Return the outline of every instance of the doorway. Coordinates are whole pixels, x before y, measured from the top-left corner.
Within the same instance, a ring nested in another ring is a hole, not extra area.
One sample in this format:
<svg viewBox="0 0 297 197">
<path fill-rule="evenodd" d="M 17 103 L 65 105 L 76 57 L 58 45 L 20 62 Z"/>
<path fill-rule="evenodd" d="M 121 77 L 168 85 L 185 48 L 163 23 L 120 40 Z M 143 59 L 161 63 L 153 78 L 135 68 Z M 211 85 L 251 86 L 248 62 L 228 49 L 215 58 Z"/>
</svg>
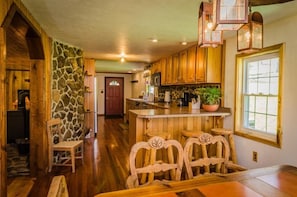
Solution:
<svg viewBox="0 0 297 197">
<path fill-rule="evenodd" d="M 1 108 L 5 112 L 0 115 L 1 122 L 7 125 L 0 127 L 0 133 L 2 137 L 0 141 L 0 146 L 3 147 L 0 151 L 1 160 L 0 161 L 0 172 L 1 176 L 0 181 L 0 196 L 6 196 L 7 188 L 7 177 L 11 175 L 27 175 L 36 176 L 37 172 L 44 173 L 43 159 L 40 159 L 43 154 L 43 139 L 45 127 L 41 123 L 45 120 L 44 111 L 44 91 L 38 90 L 45 90 L 44 74 L 46 69 L 44 59 L 44 50 L 41 35 L 22 13 L 18 6 L 13 3 L 7 11 L 6 17 L 0 29 L 1 75 L 4 79 L 1 84 L 1 94 L 5 95 Z M 25 171 L 18 171 L 14 174 L 8 174 L 9 166 L 10 168 L 8 159 L 10 148 L 15 148 L 22 155 L 18 158 L 21 162 L 15 166 L 26 165 Z M 14 144 L 15 147 L 10 147 L 9 144 Z M 35 104 L 30 106 L 30 102 Z M 24 155 L 27 157 L 22 157 Z"/>
<path fill-rule="evenodd" d="M 124 89 L 124 78 L 122 77 L 105 77 L 105 116 L 108 117 L 116 117 L 120 116 L 122 117 L 124 113 L 123 110 L 124 103 L 123 99 Z"/>
</svg>

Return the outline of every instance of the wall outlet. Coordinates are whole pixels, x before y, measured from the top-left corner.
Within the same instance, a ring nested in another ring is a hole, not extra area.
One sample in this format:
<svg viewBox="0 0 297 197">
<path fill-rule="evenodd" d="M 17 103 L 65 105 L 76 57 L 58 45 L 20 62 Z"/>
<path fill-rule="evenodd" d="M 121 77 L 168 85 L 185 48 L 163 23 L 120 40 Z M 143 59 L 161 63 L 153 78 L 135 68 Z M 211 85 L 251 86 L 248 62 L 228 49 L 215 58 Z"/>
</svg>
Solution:
<svg viewBox="0 0 297 197">
<path fill-rule="evenodd" d="M 259 161 L 258 160 L 258 156 L 256 151 L 253 151 L 252 154 L 252 160 L 255 162 Z"/>
</svg>

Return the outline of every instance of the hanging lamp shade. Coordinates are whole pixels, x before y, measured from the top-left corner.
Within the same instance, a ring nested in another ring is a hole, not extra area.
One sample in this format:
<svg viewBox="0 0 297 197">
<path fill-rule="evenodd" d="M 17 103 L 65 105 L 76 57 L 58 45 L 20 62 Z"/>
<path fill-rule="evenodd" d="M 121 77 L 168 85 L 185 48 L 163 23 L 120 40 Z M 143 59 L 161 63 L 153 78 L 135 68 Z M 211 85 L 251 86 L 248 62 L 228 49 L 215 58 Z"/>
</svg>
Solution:
<svg viewBox="0 0 297 197">
<path fill-rule="evenodd" d="M 249 14 L 249 19 L 248 23 L 242 26 L 237 32 L 237 50 L 240 52 L 252 52 L 263 48 L 263 20 L 262 15 L 258 12 L 254 12 Z"/>
<path fill-rule="evenodd" d="M 201 2 L 199 10 L 198 27 L 198 43 L 199 47 L 216 47 L 220 44 L 223 44 L 222 31 L 213 31 L 212 10 L 212 3 L 205 2 Z"/>
<path fill-rule="evenodd" d="M 222 30 L 220 31 L 229 30 L 237 30 L 244 24 L 248 22 L 248 0 L 213 0 L 213 8 L 214 28 L 216 30 Z"/>
</svg>

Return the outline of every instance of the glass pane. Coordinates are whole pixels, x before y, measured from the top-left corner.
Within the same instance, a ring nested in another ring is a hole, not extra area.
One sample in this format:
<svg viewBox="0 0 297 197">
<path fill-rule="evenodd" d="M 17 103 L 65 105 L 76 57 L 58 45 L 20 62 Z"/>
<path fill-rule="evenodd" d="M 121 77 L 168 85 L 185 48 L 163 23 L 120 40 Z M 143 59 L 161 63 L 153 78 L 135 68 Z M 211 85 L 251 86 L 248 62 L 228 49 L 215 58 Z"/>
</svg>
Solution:
<svg viewBox="0 0 297 197">
<path fill-rule="evenodd" d="M 262 94 L 267 95 L 269 94 L 269 78 L 259 78 L 258 83 L 258 94 Z"/>
<path fill-rule="evenodd" d="M 262 113 L 266 114 L 267 108 L 267 101 L 266 97 L 261 96 L 257 96 L 256 99 L 256 112 L 258 113 Z"/>
<path fill-rule="evenodd" d="M 268 77 L 270 73 L 270 60 L 268 59 L 269 60 L 264 60 L 260 61 L 260 64 L 258 70 L 258 76 L 261 77 Z"/>
<path fill-rule="evenodd" d="M 258 70 L 258 63 L 256 62 L 249 62 L 248 65 L 247 74 L 248 78 L 252 77 L 253 78 L 257 76 Z"/>
<path fill-rule="evenodd" d="M 279 76 L 279 58 L 274 58 L 272 59 L 271 60 L 271 69 L 270 67 L 271 71 L 270 70 L 271 74 L 272 77 Z"/>
<path fill-rule="evenodd" d="M 278 109 L 277 110 L 278 102 L 278 98 L 276 97 L 268 97 L 268 105 L 267 114 L 273 115 L 277 115 Z"/>
<path fill-rule="evenodd" d="M 269 93 L 273 95 L 278 95 L 278 84 L 279 86 L 278 81 L 278 77 L 272 77 L 270 80 L 270 84 Z"/>
<path fill-rule="evenodd" d="M 267 133 L 274 134 L 276 135 L 277 131 L 277 117 L 275 116 L 267 116 Z"/>
<path fill-rule="evenodd" d="M 249 94 L 257 94 L 258 92 L 258 79 L 248 79 L 247 82 L 246 93 Z"/>
<path fill-rule="evenodd" d="M 109 84 L 109 86 L 119 86 L 120 85 L 118 81 L 113 80 L 113 82 L 112 80 Z"/>
<path fill-rule="evenodd" d="M 255 114 L 253 113 L 249 113 L 248 122 L 248 128 L 253 129 L 255 129 Z"/>
<path fill-rule="evenodd" d="M 255 96 L 250 96 L 249 103 L 249 111 L 253 111 L 254 113 L 255 109 Z"/>
<path fill-rule="evenodd" d="M 260 114 L 255 114 L 255 129 L 261 131 L 266 131 L 266 115 Z"/>
</svg>

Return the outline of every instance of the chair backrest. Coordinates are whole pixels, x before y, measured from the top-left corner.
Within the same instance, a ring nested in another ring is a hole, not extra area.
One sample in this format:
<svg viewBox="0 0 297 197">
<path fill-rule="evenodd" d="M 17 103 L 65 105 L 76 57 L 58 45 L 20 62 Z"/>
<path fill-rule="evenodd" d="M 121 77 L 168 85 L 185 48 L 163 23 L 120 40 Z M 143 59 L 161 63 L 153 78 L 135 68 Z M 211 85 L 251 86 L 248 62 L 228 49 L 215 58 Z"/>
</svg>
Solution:
<svg viewBox="0 0 297 197">
<path fill-rule="evenodd" d="M 47 121 L 47 130 L 48 142 L 49 154 L 52 154 L 52 150 L 53 144 L 55 144 L 61 141 L 61 130 L 60 132 L 61 124 L 61 120 L 58 118 L 54 118 L 56 119 L 51 119 Z"/>
<path fill-rule="evenodd" d="M 213 173 L 227 173 L 227 169 L 226 166 L 229 162 L 230 150 L 229 145 L 226 139 L 222 136 L 213 136 L 207 133 L 202 133 L 199 137 L 189 138 L 187 140 L 184 147 L 184 159 L 188 177 L 190 179 L 194 177 L 202 174 Z"/>
<path fill-rule="evenodd" d="M 183 164 L 183 149 L 181 145 L 178 141 L 174 140 L 165 140 L 163 137 L 155 136 L 151 138 L 146 142 L 142 141 L 142 142 L 135 143 L 131 149 L 129 159 L 130 167 L 130 171 L 131 175 L 127 179 L 127 188 L 133 188 L 145 185 L 153 184 L 153 182 L 157 181 L 162 181 L 166 180 L 171 181 L 177 181 L 181 179 L 181 175 Z M 141 151 L 143 151 L 143 153 L 147 153 L 147 151 L 154 156 L 159 156 L 154 163 L 151 162 L 146 165 L 140 166 L 136 166 L 136 157 L 140 155 L 137 154 Z M 141 179 L 143 174 L 153 174 L 153 178 L 151 180 L 149 177 L 142 183 Z M 166 158 L 171 154 L 172 152 L 173 158 Z M 167 175 L 163 176 L 167 171 Z"/>
</svg>

